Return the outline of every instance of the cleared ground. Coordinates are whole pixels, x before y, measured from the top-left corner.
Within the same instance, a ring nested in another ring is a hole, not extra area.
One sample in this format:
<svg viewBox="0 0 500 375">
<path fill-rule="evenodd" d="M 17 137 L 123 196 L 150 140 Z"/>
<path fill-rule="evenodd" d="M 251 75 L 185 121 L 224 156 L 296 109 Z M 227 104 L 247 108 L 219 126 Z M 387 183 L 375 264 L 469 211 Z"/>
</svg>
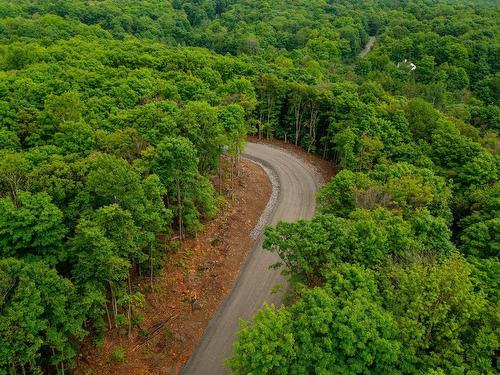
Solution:
<svg viewBox="0 0 500 375">
<path fill-rule="evenodd" d="M 262 238 L 258 238 L 247 262 L 241 270 L 239 276 L 226 300 L 208 326 L 203 337 L 194 353 L 182 371 L 183 375 L 220 375 L 228 373 L 224 365 L 224 360 L 231 355 L 233 341 L 239 326 L 238 322 L 240 318 L 248 319 L 265 303 L 279 305 L 281 301 L 281 294 L 272 292 L 272 288 L 277 285 L 285 285 L 284 281 L 278 270 L 270 270 L 269 266 L 275 263 L 279 260 L 277 256 L 262 249 Z M 301 218 L 311 217 L 315 209 L 315 194 L 321 180 L 314 169 L 304 161 L 285 150 L 264 144 L 249 143 L 246 148 L 245 156 L 262 164 L 272 171 L 278 184 L 274 188 L 279 190 L 276 202 L 269 216 L 269 222 L 273 224 L 281 220 L 286 221 L 294 221 Z"/>
</svg>

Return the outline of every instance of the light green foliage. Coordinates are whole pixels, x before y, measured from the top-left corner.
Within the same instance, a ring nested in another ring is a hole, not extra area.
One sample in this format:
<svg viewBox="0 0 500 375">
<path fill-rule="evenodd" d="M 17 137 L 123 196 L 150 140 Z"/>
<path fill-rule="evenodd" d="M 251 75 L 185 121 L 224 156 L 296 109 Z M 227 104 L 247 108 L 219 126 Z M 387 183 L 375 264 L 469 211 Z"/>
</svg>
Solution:
<svg viewBox="0 0 500 375">
<path fill-rule="evenodd" d="M 466 258 L 471 266 L 471 275 L 478 288 L 484 292 L 486 297 L 492 303 L 497 305 L 500 300 L 500 261 L 493 258 L 483 259 L 472 257 Z"/>
<path fill-rule="evenodd" d="M 492 373 L 492 356 L 498 343 L 497 319 L 492 313 L 484 296 L 475 291 L 468 264 L 459 256 L 452 256 L 441 263 L 431 259 L 420 258 L 406 266 L 398 264 L 389 264 L 381 272 L 366 270 L 356 265 L 340 264 L 328 272 L 325 287 L 305 290 L 300 300 L 288 308 L 274 309 L 266 308 L 255 315 L 253 322 L 243 324 L 234 347 L 234 357 L 227 362 L 236 373 L 288 373 L 292 374 L 313 373 L 366 373 L 394 373 L 417 374 L 430 372 L 437 367 L 447 373 L 466 371 L 482 373 Z"/>
<path fill-rule="evenodd" d="M 234 346 L 234 351 L 236 355 L 228 361 L 229 367 L 237 374 L 244 374 L 253 373 L 260 374 L 273 373 L 285 375 L 290 373 L 289 368 L 290 360 L 296 357 L 294 350 L 294 340 L 290 312 L 283 308 L 277 310 L 273 307 L 264 306 L 262 310 L 256 313 L 251 323 L 242 322 L 242 328 L 238 334 L 238 338 Z"/>
<path fill-rule="evenodd" d="M 8 195 L 16 202 L 19 200 L 18 196 L 20 192 L 28 187 L 28 176 L 31 166 L 30 162 L 23 153 L 15 153 L 7 151 L 2 151 L 0 154 L 0 188 L 3 195 Z"/>
<path fill-rule="evenodd" d="M 181 137 L 166 137 L 160 143 L 157 148 L 152 164 L 152 169 L 159 177 L 161 182 L 167 187 L 167 191 L 172 201 L 176 203 L 174 207 L 177 212 L 178 222 L 182 238 L 184 235 L 184 226 L 187 231 L 192 232 L 199 230 L 201 226 L 200 220 L 200 216 L 211 217 L 216 211 L 213 186 L 198 172 L 198 167 L 199 161 L 195 147 L 188 139 Z"/>
<path fill-rule="evenodd" d="M 344 170 L 339 173 L 326 185 L 320 191 L 318 195 L 319 206 L 322 213 L 329 213 L 339 216 L 347 216 L 352 209 L 359 208 L 371 209 L 382 207 L 397 212 L 401 212 L 405 218 L 411 217 L 416 210 L 427 209 L 435 216 L 441 217 L 447 221 L 451 220 L 450 203 L 451 193 L 444 180 L 427 168 L 419 168 L 407 163 L 397 163 L 389 165 L 382 164 L 378 165 L 369 173 L 363 173 Z"/>
<path fill-rule="evenodd" d="M 60 131 L 54 134 L 54 144 L 62 149 L 66 153 L 88 154 L 94 147 L 94 135 L 91 127 L 85 123 L 69 122 L 65 122 L 60 127 Z"/>
<path fill-rule="evenodd" d="M 235 104 L 231 104 L 220 111 L 218 116 L 226 135 L 224 142 L 228 147 L 229 154 L 233 157 L 238 157 L 243 150 L 246 141 L 247 129 L 245 125 L 245 113 L 242 107 Z"/>
<path fill-rule="evenodd" d="M 173 188 L 173 184 L 178 180 L 184 179 L 189 182 L 198 175 L 198 159 L 196 150 L 193 145 L 188 139 L 181 137 L 168 137 L 163 139 L 161 143 L 157 147 L 152 166 L 153 171 L 159 176 L 161 181 L 165 186 Z"/>
<path fill-rule="evenodd" d="M 118 347 L 112 350 L 110 357 L 110 360 L 114 362 L 121 363 L 125 363 L 126 361 L 126 355 L 123 349 L 124 348 Z"/>
<path fill-rule="evenodd" d="M 134 106 L 135 102 L 128 105 L 123 106 L 127 108 L 119 111 L 115 114 L 111 114 L 109 118 L 110 126 L 115 132 L 114 142 L 120 141 L 127 136 L 135 138 L 144 138 L 148 141 L 154 144 L 160 142 L 162 138 L 168 135 L 173 135 L 177 133 L 175 122 L 175 116 L 177 109 L 173 103 L 166 101 L 160 101 L 139 106 Z M 138 130 L 136 134 L 132 133 L 129 127 Z M 113 137 L 109 140 L 113 143 Z"/>
<path fill-rule="evenodd" d="M 372 373 L 381 374 L 393 371 L 401 345 L 396 339 L 396 327 L 391 316 L 373 302 L 372 297 L 362 292 L 354 292 L 349 300 L 342 300 L 322 289 L 314 289 L 303 297 L 301 301 L 291 308 L 294 329 L 297 334 L 297 360 L 291 367 L 293 373 L 323 373 L 327 372 L 342 373 L 358 373 L 369 367 Z"/>
<path fill-rule="evenodd" d="M 0 149 L 2 149 L 14 151 L 18 151 L 20 148 L 20 142 L 18 137 L 16 133 L 15 132 L 0 128 Z"/>
<path fill-rule="evenodd" d="M 217 111 L 207 103 L 203 102 L 191 102 L 184 107 L 178 114 L 177 121 L 183 134 L 191 141 L 198 151 L 199 163 L 199 168 L 202 173 L 216 168 L 218 164 L 218 157 L 220 154 L 220 145 L 223 141 L 224 131 L 217 119 Z"/>
<path fill-rule="evenodd" d="M 219 94 L 223 97 L 224 103 L 229 104 L 238 104 L 244 109 L 245 113 L 251 113 L 255 108 L 257 100 L 254 87 L 250 81 L 246 78 L 240 77 L 242 78 L 236 78 L 227 82 L 219 87 Z"/>
<path fill-rule="evenodd" d="M 111 133 L 101 131 L 96 134 L 96 139 L 97 147 L 104 152 L 111 154 L 131 162 L 141 157 L 141 152 L 147 148 L 147 143 L 136 128 L 122 128 L 124 129 L 119 129 Z"/>
<path fill-rule="evenodd" d="M 490 359 L 493 349 L 498 343 L 498 338 L 487 320 L 491 319 L 487 303 L 482 294 L 474 291 L 469 267 L 464 260 L 456 256 L 452 256 L 440 264 L 433 262 L 426 264 L 417 262 L 407 268 L 397 265 L 388 268 L 385 273 L 380 274 L 383 297 L 387 308 L 393 312 L 400 328 L 399 332 L 405 345 L 401 363 L 403 370 L 413 373 L 420 368 L 433 368 L 440 367 L 449 372 L 459 371 L 463 368 L 475 369 L 480 372 L 490 371 L 491 365 Z M 468 348 L 475 348 L 471 353 Z"/>
<path fill-rule="evenodd" d="M 252 373 L 260 374 L 273 373 L 294 374 L 317 373 L 359 373 L 370 367 L 371 373 L 380 374 L 395 371 L 401 345 L 396 336 L 396 327 L 393 318 L 378 305 L 376 296 L 369 293 L 369 289 L 376 292 L 373 277 L 365 271 L 353 268 L 352 275 L 332 274 L 332 288 L 316 288 L 306 292 L 301 300 L 288 309 L 282 308 L 278 310 L 266 308 L 255 315 L 253 322 L 243 324 L 234 347 L 235 356 L 228 362 L 230 366 L 237 374 Z M 359 277 L 355 281 L 353 275 Z M 354 285 L 347 284 L 353 281 Z M 349 267 L 343 269 L 350 271 Z"/>
<path fill-rule="evenodd" d="M 371 185 L 373 185 L 373 181 L 369 177 L 362 173 L 357 173 L 347 170 L 342 170 L 327 184 L 321 188 L 318 194 L 318 201 L 321 212 L 343 217 L 347 216 L 351 211 L 357 207 L 356 202 L 356 192 L 365 190 Z"/>
<path fill-rule="evenodd" d="M 417 139 L 424 139 L 428 140 L 430 136 L 434 131 L 436 129 L 439 118 L 439 114 L 435 110 L 431 104 L 422 99 L 418 98 L 409 102 L 406 108 L 406 113 L 408 120 L 410 129 L 413 135 Z"/>
<path fill-rule="evenodd" d="M 72 260 L 75 264 L 73 268 L 73 276 L 81 286 L 90 283 L 98 286 L 102 291 L 108 284 L 115 285 L 119 285 L 119 282 L 127 279 L 130 263 L 126 256 L 129 250 L 120 248 L 120 242 L 117 243 L 113 241 L 114 236 L 113 233 L 108 233 L 102 224 L 88 219 L 82 219 L 77 225 L 74 238 L 70 241 Z M 117 227 L 123 231 L 129 229 Z"/>
<path fill-rule="evenodd" d="M 67 92 L 61 95 L 49 95 L 45 101 L 45 110 L 49 118 L 55 125 L 59 125 L 65 122 L 70 121 L 76 122 L 80 120 L 82 103 L 78 95 L 73 92 Z"/>
</svg>

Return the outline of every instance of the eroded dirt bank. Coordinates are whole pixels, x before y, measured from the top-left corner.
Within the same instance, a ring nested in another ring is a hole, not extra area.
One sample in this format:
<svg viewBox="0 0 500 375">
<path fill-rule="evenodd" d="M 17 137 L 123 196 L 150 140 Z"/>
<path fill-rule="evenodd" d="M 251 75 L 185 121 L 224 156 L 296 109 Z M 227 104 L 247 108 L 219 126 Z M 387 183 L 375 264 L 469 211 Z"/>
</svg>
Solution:
<svg viewBox="0 0 500 375">
<path fill-rule="evenodd" d="M 100 374 L 127 375 L 154 374 L 176 374 L 188 359 L 210 320 L 229 291 L 252 245 L 251 231 L 257 223 L 270 197 L 272 188 L 268 176 L 260 166 L 247 160 L 241 160 L 240 177 L 235 176 L 234 189 L 226 198 L 227 202 L 217 218 L 207 224 L 205 228 L 196 238 L 185 241 L 180 252 L 169 257 L 162 274 L 155 279 L 154 291 L 146 294 L 146 304 L 143 310 L 144 318 L 140 324 L 140 328 L 135 330 L 133 338 L 129 340 L 124 332 L 109 331 L 102 348 L 92 349 L 83 352 L 79 360 L 78 374 Z M 123 364 L 114 352 L 123 350 L 124 356 Z M 146 289 L 150 280 L 143 280 L 140 285 Z M 149 341 L 142 345 L 149 336 Z"/>
</svg>

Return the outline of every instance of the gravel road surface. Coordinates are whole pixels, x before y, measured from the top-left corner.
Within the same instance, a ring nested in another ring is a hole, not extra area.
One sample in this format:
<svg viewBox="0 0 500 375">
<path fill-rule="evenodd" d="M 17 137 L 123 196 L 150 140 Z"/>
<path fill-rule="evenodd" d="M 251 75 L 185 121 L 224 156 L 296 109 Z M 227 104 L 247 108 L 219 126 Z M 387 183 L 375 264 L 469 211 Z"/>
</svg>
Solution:
<svg viewBox="0 0 500 375">
<path fill-rule="evenodd" d="M 366 56 L 371 50 L 373 47 L 376 40 L 376 37 L 369 37 L 369 38 L 365 46 L 361 52 L 360 52 L 359 56 L 362 57 Z"/>
<path fill-rule="evenodd" d="M 272 270 L 268 267 L 279 260 L 278 255 L 262 250 L 262 232 L 258 236 L 248 259 L 241 269 L 238 277 L 229 295 L 209 324 L 195 351 L 181 373 L 185 375 L 223 375 L 228 373 L 223 361 L 232 354 L 232 345 L 239 326 L 239 318 L 248 319 L 265 303 L 280 305 L 282 294 L 270 292 L 274 286 L 279 285 L 285 286 L 285 282 L 280 274 L 280 270 Z M 315 194 L 320 182 L 320 178 L 313 167 L 288 151 L 265 144 L 248 143 L 243 156 L 259 163 L 264 166 L 273 183 L 273 194 L 275 198 L 271 199 L 263 214 L 266 222 L 272 224 L 282 221 L 294 221 L 298 219 L 311 217 L 315 209 Z"/>
</svg>

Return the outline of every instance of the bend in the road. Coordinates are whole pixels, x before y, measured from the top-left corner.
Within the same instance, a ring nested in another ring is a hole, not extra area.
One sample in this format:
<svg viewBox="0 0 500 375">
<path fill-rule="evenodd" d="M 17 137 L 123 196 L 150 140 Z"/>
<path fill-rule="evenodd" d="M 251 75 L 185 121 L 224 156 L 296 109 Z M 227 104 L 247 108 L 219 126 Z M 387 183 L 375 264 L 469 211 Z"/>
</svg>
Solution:
<svg viewBox="0 0 500 375">
<path fill-rule="evenodd" d="M 224 360 L 231 355 L 233 342 L 239 326 L 239 319 L 249 319 L 264 303 L 281 305 L 281 295 L 270 292 L 275 285 L 285 285 L 285 281 L 278 270 L 268 268 L 280 260 L 276 254 L 263 250 L 262 245 L 262 235 L 256 241 L 250 254 L 229 294 L 224 302 L 210 322 L 198 346 L 181 373 L 187 375 L 222 375 L 228 373 L 224 365 Z M 265 144 L 249 143 L 246 148 L 245 156 L 262 164 L 276 175 L 279 182 L 279 195 L 275 207 L 271 207 L 272 212 L 269 216 L 269 223 L 274 224 L 281 220 L 291 221 L 312 216 L 315 209 L 315 194 L 320 182 L 318 175 L 311 166 L 288 151 Z"/>
</svg>

